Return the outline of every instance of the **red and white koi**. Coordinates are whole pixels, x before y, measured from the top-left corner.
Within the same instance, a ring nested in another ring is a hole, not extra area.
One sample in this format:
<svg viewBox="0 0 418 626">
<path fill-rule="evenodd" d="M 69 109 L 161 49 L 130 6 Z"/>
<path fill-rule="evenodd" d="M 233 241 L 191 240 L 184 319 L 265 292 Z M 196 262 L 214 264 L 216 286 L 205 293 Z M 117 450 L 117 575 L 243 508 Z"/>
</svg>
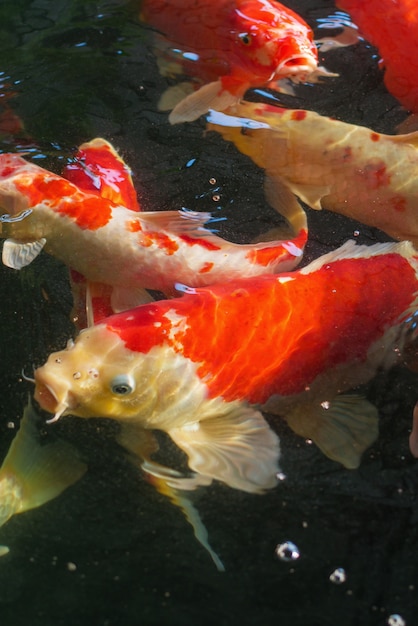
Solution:
<svg viewBox="0 0 418 626">
<path fill-rule="evenodd" d="M 323 208 L 352 218 L 360 222 L 380 229 L 395 239 L 409 240 L 418 246 L 418 180 L 416 173 L 418 166 L 418 132 L 394 136 L 381 134 L 364 127 L 346 123 L 322 116 L 310 111 L 284 109 L 265 104 L 244 102 L 230 110 L 227 115 L 213 111 L 209 117 L 208 128 L 218 132 L 265 170 L 272 187 L 284 186 L 312 208 L 317 209 Z"/>
<path fill-rule="evenodd" d="M 328 456 L 351 468 L 359 465 L 361 454 L 377 437 L 377 409 L 360 394 L 342 394 L 370 380 L 378 368 L 391 366 L 399 359 L 418 301 L 418 256 L 409 242 L 359 246 L 351 242 L 294 272 L 243 279 L 191 291 L 180 298 L 154 302 L 108 318 L 81 333 L 67 349 L 51 354 L 46 363 L 35 371 L 35 398 L 44 409 L 54 414 L 53 422 L 67 413 L 85 418 L 100 416 L 118 420 L 123 429 L 164 430 L 185 453 L 200 485 L 217 479 L 237 489 L 255 492 L 275 486 L 280 442 L 262 416 L 260 409 L 282 415 L 296 432 L 315 441 Z"/>
<path fill-rule="evenodd" d="M 87 193 L 69 181 L 43 169 L 15 154 L 2 154 L 0 158 L 0 174 L 1 236 L 7 239 L 3 247 L 3 263 L 18 270 L 31 262 L 42 249 L 59 259 L 90 281 L 110 286 L 112 290 L 111 302 L 113 311 L 125 310 L 143 301 L 143 289 L 159 290 L 170 296 L 176 294 L 176 284 L 181 283 L 194 287 L 230 280 L 239 277 L 291 269 L 301 260 L 307 237 L 306 221 L 295 218 L 298 230 L 294 239 L 240 245 L 228 242 L 213 234 L 203 226 L 211 219 L 211 214 L 183 210 L 179 211 L 136 212 L 95 193 Z"/>
</svg>

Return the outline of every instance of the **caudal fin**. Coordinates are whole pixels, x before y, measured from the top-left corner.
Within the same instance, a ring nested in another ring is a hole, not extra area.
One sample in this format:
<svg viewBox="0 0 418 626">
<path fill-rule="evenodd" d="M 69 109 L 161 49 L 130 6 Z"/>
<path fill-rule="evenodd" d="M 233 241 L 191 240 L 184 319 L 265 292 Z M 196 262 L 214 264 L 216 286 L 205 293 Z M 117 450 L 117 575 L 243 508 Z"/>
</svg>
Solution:
<svg viewBox="0 0 418 626">
<path fill-rule="evenodd" d="M 19 430 L 11 445 L 0 471 L 1 476 L 13 477 L 21 489 L 21 500 L 17 512 L 21 512 L 38 507 L 61 494 L 67 488 L 81 478 L 86 471 L 87 467 L 85 463 L 81 461 L 78 451 L 67 442 L 60 440 L 42 445 L 39 432 L 36 425 L 37 415 L 30 401 L 24 411 Z"/>
</svg>

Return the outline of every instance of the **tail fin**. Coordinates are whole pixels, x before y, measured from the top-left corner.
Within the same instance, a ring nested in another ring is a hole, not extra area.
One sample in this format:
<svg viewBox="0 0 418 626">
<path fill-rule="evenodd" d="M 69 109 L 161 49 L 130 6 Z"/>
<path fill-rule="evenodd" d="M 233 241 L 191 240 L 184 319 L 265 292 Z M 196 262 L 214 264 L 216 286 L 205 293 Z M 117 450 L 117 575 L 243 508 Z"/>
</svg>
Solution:
<svg viewBox="0 0 418 626">
<path fill-rule="evenodd" d="M 42 445 L 36 423 L 38 417 L 30 400 L 25 409 L 18 433 L 12 443 L 0 471 L 0 475 L 13 477 L 15 483 L 19 484 L 21 491 L 21 501 L 16 513 L 38 507 L 61 494 L 64 490 L 81 478 L 86 471 L 87 467 L 81 460 L 79 454 L 75 448 L 67 442 L 59 440 Z"/>
</svg>

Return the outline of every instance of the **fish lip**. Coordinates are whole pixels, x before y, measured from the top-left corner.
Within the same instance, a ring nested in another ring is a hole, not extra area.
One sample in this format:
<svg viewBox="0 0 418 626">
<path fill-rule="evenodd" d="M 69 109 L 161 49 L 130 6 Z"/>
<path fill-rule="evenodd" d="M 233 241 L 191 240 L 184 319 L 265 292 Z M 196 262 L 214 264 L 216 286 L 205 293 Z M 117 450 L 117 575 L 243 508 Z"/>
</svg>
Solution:
<svg viewBox="0 0 418 626">
<path fill-rule="evenodd" d="M 304 82 L 308 76 L 315 73 L 318 68 L 316 59 L 308 54 L 299 53 L 289 57 L 282 61 L 275 71 L 275 76 L 278 78 L 289 78 L 297 82 Z"/>
<path fill-rule="evenodd" d="M 43 409 L 51 413 L 55 413 L 59 407 L 60 403 L 52 387 L 46 383 L 38 380 L 37 379 L 34 396 L 35 399 L 41 407 Z"/>
</svg>

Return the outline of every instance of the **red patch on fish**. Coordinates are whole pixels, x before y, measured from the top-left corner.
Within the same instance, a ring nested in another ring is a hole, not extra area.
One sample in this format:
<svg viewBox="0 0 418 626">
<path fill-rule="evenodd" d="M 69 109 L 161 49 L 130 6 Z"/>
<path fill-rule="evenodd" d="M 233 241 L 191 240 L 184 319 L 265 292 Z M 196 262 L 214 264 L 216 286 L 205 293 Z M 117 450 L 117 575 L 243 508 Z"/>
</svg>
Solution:
<svg viewBox="0 0 418 626">
<path fill-rule="evenodd" d="M 370 139 L 374 142 L 376 142 L 380 140 L 380 135 L 378 133 L 372 132 L 370 135 Z"/>
<path fill-rule="evenodd" d="M 165 251 L 168 255 L 172 255 L 177 251 L 179 247 L 176 241 L 172 240 L 169 236 L 164 233 L 154 231 L 152 232 L 144 232 L 143 235 L 141 234 L 140 244 L 149 247 L 155 245 L 159 248 Z"/>
<path fill-rule="evenodd" d="M 406 198 L 405 198 L 401 196 L 395 196 L 391 201 L 393 207 L 396 211 L 401 212 L 405 212 L 407 207 L 407 203 Z"/>
<path fill-rule="evenodd" d="M 383 187 L 389 186 L 391 177 L 387 172 L 387 168 L 385 163 L 382 161 L 380 161 L 375 163 L 371 163 L 365 166 L 365 167 L 361 172 L 362 176 L 366 179 L 369 188 L 374 190 Z"/>
<path fill-rule="evenodd" d="M 305 119 L 307 115 L 307 112 L 304 110 L 293 110 L 291 114 L 291 119 L 295 121 L 301 121 Z"/>
<path fill-rule="evenodd" d="M 259 248 L 261 249 L 254 248 L 247 253 L 246 258 L 251 262 L 265 267 L 277 261 L 280 255 L 279 245 L 277 243 L 271 247 Z M 307 241 L 308 234 L 306 230 L 301 230 L 300 234 L 292 241 L 283 242 L 280 247 L 283 262 L 288 259 L 292 259 L 296 256 L 302 257 L 303 251 Z"/>
<path fill-rule="evenodd" d="M 126 225 L 127 230 L 128 230 L 131 232 L 137 232 L 142 231 L 142 229 L 141 224 L 139 220 L 132 220 L 126 223 Z"/>
<path fill-rule="evenodd" d="M 207 273 L 211 271 L 214 265 L 214 263 L 210 262 L 206 262 L 199 271 L 200 275 L 201 274 Z"/>
<path fill-rule="evenodd" d="M 192 237 L 188 235 L 182 234 L 178 236 L 182 241 L 191 246 L 198 245 L 208 250 L 213 250 L 213 251 L 222 249 L 220 247 L 204 237 L 200 238 Z"/>
<path fill-rule="evenodd" d="M 48 175 L 43 174 L 35 177 L 31 177 L 26 183 L 24 179 L 15 181 L 15 186 L 17 190 L 28 198 L 30 207 L 44 203 L 56 212 L 67 216 L 74 220 L 77 225 L 83 229 L 95 230 L 106 225 L 110 220 L 112 213 L 112 206 L 98 196 L 83 193 L 66 180 L 52 174 Z"/>
<path fill-rule="evenodd" d="M 109 143 L 99 138 L 81 145 L 73 161 L 64 168 L 63 176 L 84 191 L 96 194 L 111 201 L 115 204 L 119 204 L 136 212 L 140 211 L 135 189 L 132 182 L 130 171 L 128 167 Z"/>
</svg>

